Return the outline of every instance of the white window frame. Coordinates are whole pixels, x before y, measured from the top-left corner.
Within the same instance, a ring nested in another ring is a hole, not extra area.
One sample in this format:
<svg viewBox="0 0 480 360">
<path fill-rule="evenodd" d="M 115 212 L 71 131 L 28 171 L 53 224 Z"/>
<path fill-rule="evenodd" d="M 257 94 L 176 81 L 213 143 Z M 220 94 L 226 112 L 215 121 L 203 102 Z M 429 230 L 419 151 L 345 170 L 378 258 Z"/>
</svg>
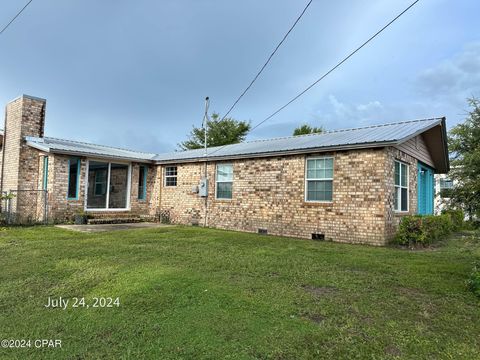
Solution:
<svg viewBox="0 0 480 360">
<path fill-rule="evenodd" d="M 178 184 L 178 166 L 176 165 L 172 165 L 168 166 L 165 166 L 164 171 L 164 187 L 176 187 Z M 172 167 L 176 168 L 176 175 L 167 175 L 167 168 L 174 168 Z M 167 178 L 175 178 L 175 185 L 167 185 Z"/>
<path fill-rule="evenodd" d="M 440 178 L 439 181 L 439 190 L 449 190 L 454 188 L 453 180 L 452 180 L 448 178 Z M 447 182 L 451 184 L 451 186 L 445 186 L 445 182 L 446 184 Z"/>
<path fill-rule="evenodd" d="M 222 200 L 229 201 L 233 200 L 233 186 L 234 180 L 233 163 L 218 163 L 220 164 L 216 164 L 215 171 L 215 199 L 218 200 Z M 230 198 L 219 198 L 217 192 L 219 183 L 231 183 L 232 185 L 232 197 Z M 218 166 L 231 166 L 232 168 L 232 177 L 231 181 L 219 181 L 218 178 Z"/>
<path fill-rule="evenodd" d="M 111 160 L 107 159 L 98 159 L 93 158 L 87 159 L 86 166 L 86 171 L 84 191 L 84 212 L 110 212 L 131 211 L 131 187 L 132 165 L 130 162 L 118 161 L 114 159 Z M 108 163 L 107 181 L 106 204 L 106 208 L 87 208 L 89 179 L 89 167 L 90 161 Z M 127 199 L 125 208 L 108 208 L 109 201 L 110 189 L 110 177 L 111 163 L 128 165 L 127 182 Z"/>
<path fill-rule="evenodd" d="M 304 182 L 304 201 L 311 203 L 333 203 L 334 186 L 333 182 L 334 178 L 334 163 L 335 161 L 333 156 L 318 156 L 314 157 L 305 157 Z M 332 181 L 332 200 L 308 200 L 308 181 Z M 308 160 L 322 160 L 325 159 L 332 159 L 332 178 L 308 178 Z"/>
<path fill-rule="evenodd" d="M 400 191 L 398 191 L 399 196 L 397 200 L 398 209 L 395 209 L 395 201 L 394 204 L 394 211 L 397 213 L 408 213 L 410 204 L 409 205 L 410 198 L 409 200 L 410 194 L 409 195 L 410 190 L 409 185 L 410 185 L 409 180 L 409 173 L 410 171 L 409 164 L 401 161 L 399 160 L 395 160 L 394 163 L 394 169 L 393 173 L 394 181 L 394 197 L 395 195 L 395 189 L 399 187 Z M 407 210 L 401 210 L 401 189 L 406 189 L 407 191 Z M 401 184 L 402 172 L 402 166 L 400 165 L 405 165 L 407 174 L 406 181 L 406 186 L 402 186 Z M 399 163 L 399 170 L 400 168 L 399 179 L 400 185 L 396 185 L 395 182 L 395 163 Z"/>
</svg>

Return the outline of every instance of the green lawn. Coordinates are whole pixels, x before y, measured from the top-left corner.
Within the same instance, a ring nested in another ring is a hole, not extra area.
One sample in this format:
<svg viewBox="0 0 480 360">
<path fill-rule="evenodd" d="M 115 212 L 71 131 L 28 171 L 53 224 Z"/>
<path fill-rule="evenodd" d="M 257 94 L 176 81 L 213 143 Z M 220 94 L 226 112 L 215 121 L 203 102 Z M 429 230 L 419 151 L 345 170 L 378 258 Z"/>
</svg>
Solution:
<svg viewBox="0 0 480 360">
<path fill-rule="evenodd" d="M 480 358 L 480 301 L 464 287 L 475 256 L 480 256 L 480 240 L 472 236 L 455 237 L 433 250 L 415 251 L 309 241 L 190 227 L 176 227 L 91 234 L 76 233 L 51 227 L 9 228 L 0 232 L 0 339 L 62 339 L 62 347 L 54 349 L 0 349 L 0 358 L 137 359 L 309 359 L 328 358 L 359 359 L 363 358 L 468 359 Z M 85 297 L 88 303 L 95 297 L 120 297 L 120 306 L 111 308 L 87 308 L 47 309 L 43 306 L 49 297 Z"/>
</svg>

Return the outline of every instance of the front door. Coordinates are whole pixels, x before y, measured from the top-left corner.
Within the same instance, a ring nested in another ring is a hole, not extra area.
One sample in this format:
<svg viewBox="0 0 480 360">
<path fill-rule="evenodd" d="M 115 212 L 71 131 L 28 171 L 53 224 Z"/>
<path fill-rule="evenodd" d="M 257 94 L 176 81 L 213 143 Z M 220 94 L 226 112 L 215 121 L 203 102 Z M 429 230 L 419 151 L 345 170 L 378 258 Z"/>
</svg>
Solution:
<svg viewBox="0 0 480 360">
<path fill-rule="evenodd" d="M 418 181 L 417 192 L 418 214 L 423 215 L 428 215 L 433 214 L 434 202 L 434 170 L 425 164 L 418 162 Z"/>
</svg>

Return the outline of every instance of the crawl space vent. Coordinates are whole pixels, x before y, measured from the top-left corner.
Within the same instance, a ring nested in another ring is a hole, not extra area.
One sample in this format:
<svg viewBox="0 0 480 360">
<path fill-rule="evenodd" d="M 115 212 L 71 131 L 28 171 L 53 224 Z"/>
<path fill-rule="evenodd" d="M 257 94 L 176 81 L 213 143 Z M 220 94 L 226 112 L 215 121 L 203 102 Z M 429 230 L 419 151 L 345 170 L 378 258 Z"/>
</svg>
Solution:
<svg viewBox="0 0 480 360">
<path fill-rule="evenodd" d="M 258 230 L 258 234 L 264 234 L 264 235 L 268 234 L 268 230 L 266 229 L 259 228 Z"/>
<path fill-rule="evenodd" d="M 324 234 L 314 233 L 312 233 L 312 240 L 325 240 L 325 238 Z"/>
</svg>

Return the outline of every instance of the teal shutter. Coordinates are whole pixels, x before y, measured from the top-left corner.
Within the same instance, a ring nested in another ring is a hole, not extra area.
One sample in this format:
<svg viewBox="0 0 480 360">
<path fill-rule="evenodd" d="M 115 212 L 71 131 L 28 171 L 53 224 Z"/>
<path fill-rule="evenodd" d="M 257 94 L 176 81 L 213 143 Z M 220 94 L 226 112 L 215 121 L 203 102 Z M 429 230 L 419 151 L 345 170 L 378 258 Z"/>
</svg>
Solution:
<svg viewBox="0 0 480 360">
<path fill-rule="evenodd" d="M 48 185 L 48 156 L 44 156 L 43 161 L 43 190 L 46 190 Z"/>
</svg>

